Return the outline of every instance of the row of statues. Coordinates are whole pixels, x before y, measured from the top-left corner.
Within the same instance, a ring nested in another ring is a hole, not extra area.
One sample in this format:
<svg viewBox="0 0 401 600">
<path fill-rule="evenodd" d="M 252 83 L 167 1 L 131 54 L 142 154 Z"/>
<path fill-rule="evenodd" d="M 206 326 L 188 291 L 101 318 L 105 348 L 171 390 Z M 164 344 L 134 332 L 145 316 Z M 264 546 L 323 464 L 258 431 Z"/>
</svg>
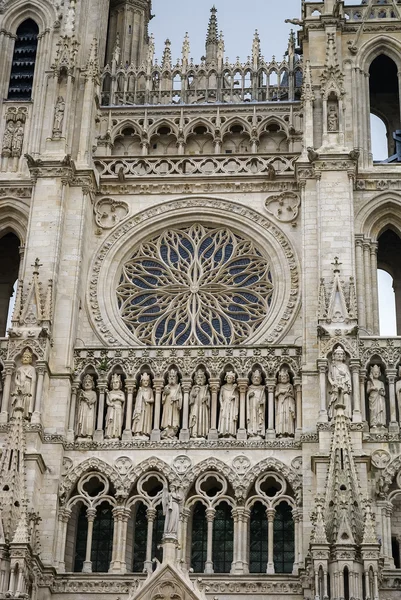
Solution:
<svg viewBox="0 0 401 600">
<path fill-rule="evenodd" d="M 189 413 L 188 426 L 190 437 L 196 439 L 207 438 L 211 425 L 211 410 L 212 396 L 205 371 L 199 368 L 195 374 L 193 384 L 189 392 Z M 168 378 L 161 395 L 161 436 L 165 439 L 172 439 L 176 437 L 181 425 L 184 395 L 177 370 L 173 368 L 168 371 Z M 240 392 L 235 373 L 229 370 L 225 376 L 225 380 L 220 389 L 218 401 L 219 408 L 218 433 L 221 437 L 235 438 L 239 427 Z M 275 429 L 278 436 L 294 436 L 296 406 L 294 389 L 288 369 L 282 368 L 279 373 L 275 387 Z M 246 429 L 249 437 L 264 438 L 266 429 L 266 391 L 261 371 L 256 368 L 251 375 L 251 383 L 246 390 Z M 150 375 L 145 372 L 141 376 L 133 412 L 131 429 L 134 437 L 148 439 L 153 429 L 155 395 Z M 121 437 L 124 423 L 124 408 L 126 397 L 123 387 L 121 375 L 114 373 L 111 379 L 110 388 L 106 392 L 105 438 L 116 439 Z M 79 395 L 78 413 L 76 423 L 76 435 L 80 438 L 90 437 L 94 434 L 96 416 L 97 396 L 93 377 L 89 374 L 84 377 Z"/>
</svg>

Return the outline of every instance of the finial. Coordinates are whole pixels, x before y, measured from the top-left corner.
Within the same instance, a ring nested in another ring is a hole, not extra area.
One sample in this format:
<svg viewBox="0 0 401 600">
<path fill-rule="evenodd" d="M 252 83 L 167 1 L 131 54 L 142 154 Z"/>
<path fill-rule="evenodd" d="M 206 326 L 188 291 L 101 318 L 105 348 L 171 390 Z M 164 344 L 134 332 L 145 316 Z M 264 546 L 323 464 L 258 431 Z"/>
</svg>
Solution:
<svg viewBox="0 0 401 600">
<path fill-rule="evenodd" d="M 333 268 L 334 273 L 340 273 L 340 266 L 343 264 L 339 262 L 339 258 L 335 256 L 333 264 L 332 262 L 331 264 L 333 265 L 334 269 Z"/>
<path fill-rule="evenodd" d="M 43 266 L 40 262 L 39 258 L 36 258 L 34 264 L 30 265 L 34 268 L 33 274 L 39 274 L 39 268 Z"/>
<path fill-rule="evenodd" d="M 171 47 L 171 43 L 169 39 L 166 39 L 165 44 L 165 48 L 163 53 L 162 64 L 162 69 L 165 70 L 171 70 L 172 66 Z"/>
</svg>

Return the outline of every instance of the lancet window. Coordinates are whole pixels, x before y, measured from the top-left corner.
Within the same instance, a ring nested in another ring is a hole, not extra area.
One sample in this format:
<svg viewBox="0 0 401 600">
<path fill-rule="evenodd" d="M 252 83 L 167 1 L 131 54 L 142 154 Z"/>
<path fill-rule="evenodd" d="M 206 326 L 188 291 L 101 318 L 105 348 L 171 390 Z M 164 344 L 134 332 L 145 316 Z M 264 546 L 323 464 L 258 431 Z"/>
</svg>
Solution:
<svg viewBox="0 0 401 600">
<path fill-rule="evenodd" d="M 8 100 L 28 101 L 31 100 L 35 67 L 39 30 L 37 25 L 32 19 L 28 19 L 19 26 L 17 30 L 12 62 L 12 66 L 8 94 Z"/>
</svg>

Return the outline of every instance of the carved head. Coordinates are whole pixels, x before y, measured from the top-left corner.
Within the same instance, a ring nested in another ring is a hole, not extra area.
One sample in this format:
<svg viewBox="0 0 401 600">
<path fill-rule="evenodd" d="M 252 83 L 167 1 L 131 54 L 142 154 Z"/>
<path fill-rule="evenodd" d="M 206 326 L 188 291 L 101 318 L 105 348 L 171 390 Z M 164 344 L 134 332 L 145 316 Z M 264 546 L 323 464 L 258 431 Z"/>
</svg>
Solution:
<svg viewBox="0 0 401 600">
<path fill-rule="evenodd" d="M 232 371 L 228 371 L 226 374 L 225 379 L 226 382 L 230 384 L 234 383 L 236 378 L 236 374 Z"/>
<path fill-rule="evenodd" d="M 252 373 L 251 378 L 252 384 L 255 385 L 260 385 L 262 381 L 262 374 L 260 370 L 259 369 L 255 369 Z"/>
<path fill-rule="evenodd" d="M 344 362 L 345 360 L 345 353 L 342 347 L 340 346 L 339 346 L 334 350 L 333 355 L 333 360 L 341 362 Z"/>
<path fill-rule="evenodd" d="M 33 356 L 31 350 L 30 352 L 29 348 L 26 348 L 23 353 L 21 359 L 23 364 L 27 365 L 28 364 L 32 364 L 32 360 Z"/>
<path fill-rule="evenodd" d="M 111 384 L 112 389 L 115 390 L 121 389 L 122 382 L 121 381 L 121 376 L 115 373 L 114 373 L 112 377 Z"/>
<path fill-rule="evenodd" d="M 171 368 L 168 373 L 168 383 L 171 385 L 176 385 L 178 382 L 178 373 L 176 369 L 172 368 Z"/>
<path fill-rule="evenodd" d="M 92 376 L 88 374 L 84 377 L 82 384 L 83 389 L 88 390 L 93 390 L 94 388 L 94 381 Z"/>
<path fill-rule="evenodd" d="M 206 384 L 206 377 L 205 373 L 202 369 L 198 369 L 195 374 L 195 383 L 200 386 L 202 386 Z"/>
<path fill-rule="evenodd" d="M 279 371 L 278 378 L 279 383 L 288 383 L 290 380 L 290 376 L 288 370 L 289 369 L 283 368 Z"/>
<path fill-rule="evenodd" d="M 149 387 L 151 382 L 150 375 L 146 372 L 141 375 L 141 386 L 144 387 Z"/>
<path fill-rule="evenodd" d="M 374 365 L 370 368 L 370 372 L 371 376 L 375 379 L 379 379 L 381 375 L 381 369 L 379 365 Z"/>
</svg>

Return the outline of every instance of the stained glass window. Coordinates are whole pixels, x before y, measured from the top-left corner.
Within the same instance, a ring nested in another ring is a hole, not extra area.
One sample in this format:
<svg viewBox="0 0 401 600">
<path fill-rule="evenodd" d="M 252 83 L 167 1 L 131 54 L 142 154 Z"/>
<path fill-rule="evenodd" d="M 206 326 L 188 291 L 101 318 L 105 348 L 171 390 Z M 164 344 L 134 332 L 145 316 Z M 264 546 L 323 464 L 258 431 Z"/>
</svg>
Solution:
<svg viewBox="0 0 401 600">
<path fill-rule="evenodd" d="M 92 572 L 108 572 L 110 565 L 112 554 L 113 533 L 114 525 L 111 506 L 107 502 L 103 502 L 100 506 L 97 507 L 97 512 L 93 527 L 92 550 L 91 554 L 92 568 Z"/>
<path fill-rule="evenodd" d="M 37 24 L 32 19 L 27 19 L 17 28 L 14 50 L 8 95 L 8 100 L 14 100 L 27 101 L 31 100 L 34 74 L 39 32 Z"/>
<path fill-rule="evenodd" d="M 295 539 L 294 524 L 292 516 L 292 508 L 285 502 L 281 502 L 276 508 L 276 513 L 274 521 L 274 564 L 276 573 L 292 573 L 295 556 Z"/>
<path fill-rule="evenodd" d="M 198 502 L 195 506 L 193 513 L 192 524 L 192 534 L 191 557 L 191 566 L 195 573 L 202 573 L 204 572 L 207 555 L 207 531 L 206 508 L 202 503 Z"/>
<path fill-rule="evenodd" d="M 199 224 L 184 228 L 170 229 L 142 244 L 123 266 L 117 293 L 119 310 L 124 324 L 141 342 L 153 345 L 229 345 L 243 343 L 262 325 L 270 308 L 273 292 L 273 284 L 269 263 L 253 243 L 227 228 L 207 228 Z"/>
<path fill-rule="evenodd" d="M 213 556 L 213 565 L 215 573 L 230 573 L 233 559 L 233 549 L 234 545 L 233 534 L 233 526 L 232 509 L 226 502 L 222 502 L 217 507 L 213 527 L 213 548 L 212 552 Z"/>
<path fill-rule="evenodd" d="M 251 573 L 266 573 L 268 558 L 268 524 L 266 511 L 266 507 L 261 502 L 256 502 L 251 510 L 250 521 L 250 540 L 249 567 Z"/>
<path fill-rule="evenodd" d="M 82 572 L 83 564 L 85 559 L 87 542 L 88 524 L 86 513 L 87 509 L 86 505 L 82 505 L 79 512 L 77 520 L 76 539 L 75 549 L 74 572 Z"/>
<path fill-rule="evenodd" d="M 148 522 L 147 521 L 146 506 L 142 503 L 140 503 L 137 509 L 134 524 L 134 537 L 133 560 L 133 572 L 142 573 L 144 568 L 144 563 L 146 559 L 147 531 Z"/>
<path fill-rule="evenodd" d="M 157 558 L 162 563 L 162 550 L 161 546 L 164 530 L 164 524 L 165 518 L 163 514 L 163 510 L 161 504 L 159 504 L 156 509 L 156 517 L 153 526 L 152 549 L 152 559 Z"/>
</svg>

